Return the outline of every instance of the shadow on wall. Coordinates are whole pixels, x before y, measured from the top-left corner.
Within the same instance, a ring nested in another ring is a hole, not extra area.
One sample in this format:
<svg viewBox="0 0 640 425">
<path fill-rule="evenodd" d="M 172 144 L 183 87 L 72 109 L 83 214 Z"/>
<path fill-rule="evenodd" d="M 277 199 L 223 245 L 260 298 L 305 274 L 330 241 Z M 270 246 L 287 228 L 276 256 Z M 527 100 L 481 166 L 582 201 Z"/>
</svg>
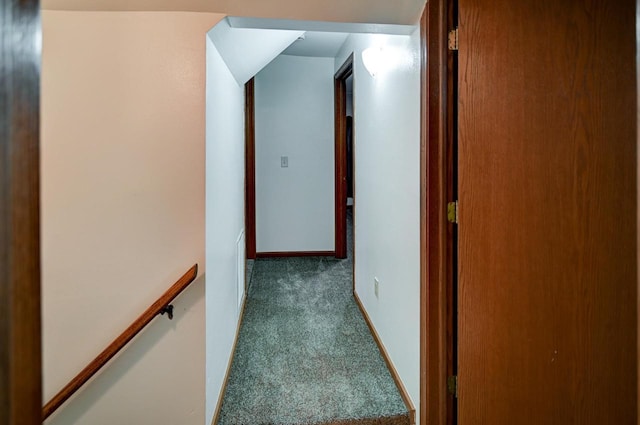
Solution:
<svg viewBox="0 0 640 425">
<path fill-rule="evenodd" d="M 148 353 L 152 352 L 155 346 L 170 333 L 174 333 L 178 339 L 180 335 L 178 327 L 187 313 L 193 309 L 198 302 L 204 302 L 205 288 L 205 274 L 201 274 L 177 299 L 172 302 L 174 306 L 174 318 L 170 322 L 166 316 L 158 316 L 145 328 L 113 359 L 91 380 L 86 384 L 69 400 L 58 409 L 45 423 L 52 425 L 57 424 L 65 425 L 79 423 L 83 418 L 99 400 L 109 394 L 113 387 L 139 363 L 143 363 Z M 173 391 L 169 381 L 164 389 L 168 392 Z M 136 394 L 124 394 L 129 398 L 135 398 Z M 139 386 L 145 388 L 144 382 Z M 137 318 L 132 317 L 129 323 Z M 204 378 L 202 390 L 204 392 Z M 44 404 L 49 400 L 43 400 Z M 158 387 L 154 391 L 159 391 Z"/>
</svg>

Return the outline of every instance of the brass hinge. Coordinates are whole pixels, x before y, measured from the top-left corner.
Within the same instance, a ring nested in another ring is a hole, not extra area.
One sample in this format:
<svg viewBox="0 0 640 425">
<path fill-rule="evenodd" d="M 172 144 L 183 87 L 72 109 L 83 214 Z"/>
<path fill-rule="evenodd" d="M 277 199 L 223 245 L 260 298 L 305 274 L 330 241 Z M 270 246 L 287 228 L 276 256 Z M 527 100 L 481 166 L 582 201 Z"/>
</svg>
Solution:
<svg viewBox="0 0 640 425">
<path fill-rule="evenodd" d="M 458 28 L 457 28 L 450 31 L 449 30 L 448 37 L 448 46 L 449 50 L 453 51 L 457 51 L 458 49 Z"/>
<path fill-rule="evenodd" d="M 458 397 L 458 377 L 454 375 L 455 376 L 449 376 L 447 379 L 447 388 L 448 392 L 456 398 Z"/>
<path fill-rule="evenodd" d="M 454 223 L 458 223 L 458 201 L 453 201 L 455 202 L 449 202 L 447 205 L 447 218 L 449 222 Z"/>
</svg>

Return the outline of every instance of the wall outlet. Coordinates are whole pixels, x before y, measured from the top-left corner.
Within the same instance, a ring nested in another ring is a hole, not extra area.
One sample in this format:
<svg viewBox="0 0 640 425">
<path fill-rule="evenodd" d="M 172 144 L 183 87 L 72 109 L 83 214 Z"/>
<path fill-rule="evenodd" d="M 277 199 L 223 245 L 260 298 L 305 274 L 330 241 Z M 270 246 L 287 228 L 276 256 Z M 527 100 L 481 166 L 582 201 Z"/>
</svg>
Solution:
<svg viewBox="0 0 640 425">
<path fill-rule="evenodd" d="M 288 166 L 288 157 L 286 156 L 281 156 L 281 168 L 287 168 Z"/>
<path fill-rule="evenodd" d="M 377 277 L 374 277 L 374 292 L 377 299 L 379 296 L 379 281 Z"/>
</svg>

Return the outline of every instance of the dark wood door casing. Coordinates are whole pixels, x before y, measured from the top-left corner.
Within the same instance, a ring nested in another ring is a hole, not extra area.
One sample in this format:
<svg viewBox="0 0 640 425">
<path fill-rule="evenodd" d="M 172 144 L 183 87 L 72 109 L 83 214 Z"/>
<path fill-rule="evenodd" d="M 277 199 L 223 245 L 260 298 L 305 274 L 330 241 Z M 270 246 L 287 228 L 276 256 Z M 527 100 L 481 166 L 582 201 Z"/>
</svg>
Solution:
<svg viewBox="0 0 640 425">
<path fill-rule="evenodd" d="M 450 183 L 447 179 L 448 164 L 447 159 L 448 106 L 447 101 L 447 0 L 428 0 L 421 19 L 421 169 L 421 229 L 421 269 L 420 348 L 421 356 L 420 423 L 446 425 L 448 404 L 447 383 L 448 340 L 447 329 L 449 271 L 448 227 L 446 215 L 447 196 Z"/>
<path fill-rule="evenodd" d="M 255 78 L 251 78 L 245 85 L 245 229 L 246 255 L 247 259 L 256 259 L 256 220 L 255 165 Z"/>
<path fill-rule="evenodd" d="M 351 54 L 337 72 L 334 77 L 334 85 L 335 145 L 334 149 L 335 167 L 335 258 L 347 258 L 347 232 L 346 221 L 347 207 L 346 203 L 347 197 L 347 150 L 346 131 L 347 127 L 346 120 L 346 80 L 353 72 L 353 54 Z"/>
<path fill-rule="evenodd" d="M 41 347 L 40 324 L 40 225 L 39 194 L 39 130 L 40 32 L 39 1 L 10 1 L 0 2 L 0 117 L 0 423 L 11 425 L 33 425 L 41 423 Z"/>
</svg>

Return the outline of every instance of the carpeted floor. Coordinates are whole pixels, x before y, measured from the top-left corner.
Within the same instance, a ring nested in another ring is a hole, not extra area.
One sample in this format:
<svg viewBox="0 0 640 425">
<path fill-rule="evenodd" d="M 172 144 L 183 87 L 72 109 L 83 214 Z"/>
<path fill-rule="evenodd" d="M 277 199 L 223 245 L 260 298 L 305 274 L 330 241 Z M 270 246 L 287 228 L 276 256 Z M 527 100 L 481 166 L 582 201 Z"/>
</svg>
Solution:
<svg viewBox="0 0 640 425">
<path fill-rule="evenodd" d="M 237 346 L 218 421 L 219 425 L 296 424 L 377 424 L 402 425 L 409 424 L 409 415 L 386 365 L 352 296 L 352 264 L 350 260 L 341 261 L 324 257 L 301 257 L 297 258 L 258 259 L 253 265 L 252 278 Z"/>
</svg>

